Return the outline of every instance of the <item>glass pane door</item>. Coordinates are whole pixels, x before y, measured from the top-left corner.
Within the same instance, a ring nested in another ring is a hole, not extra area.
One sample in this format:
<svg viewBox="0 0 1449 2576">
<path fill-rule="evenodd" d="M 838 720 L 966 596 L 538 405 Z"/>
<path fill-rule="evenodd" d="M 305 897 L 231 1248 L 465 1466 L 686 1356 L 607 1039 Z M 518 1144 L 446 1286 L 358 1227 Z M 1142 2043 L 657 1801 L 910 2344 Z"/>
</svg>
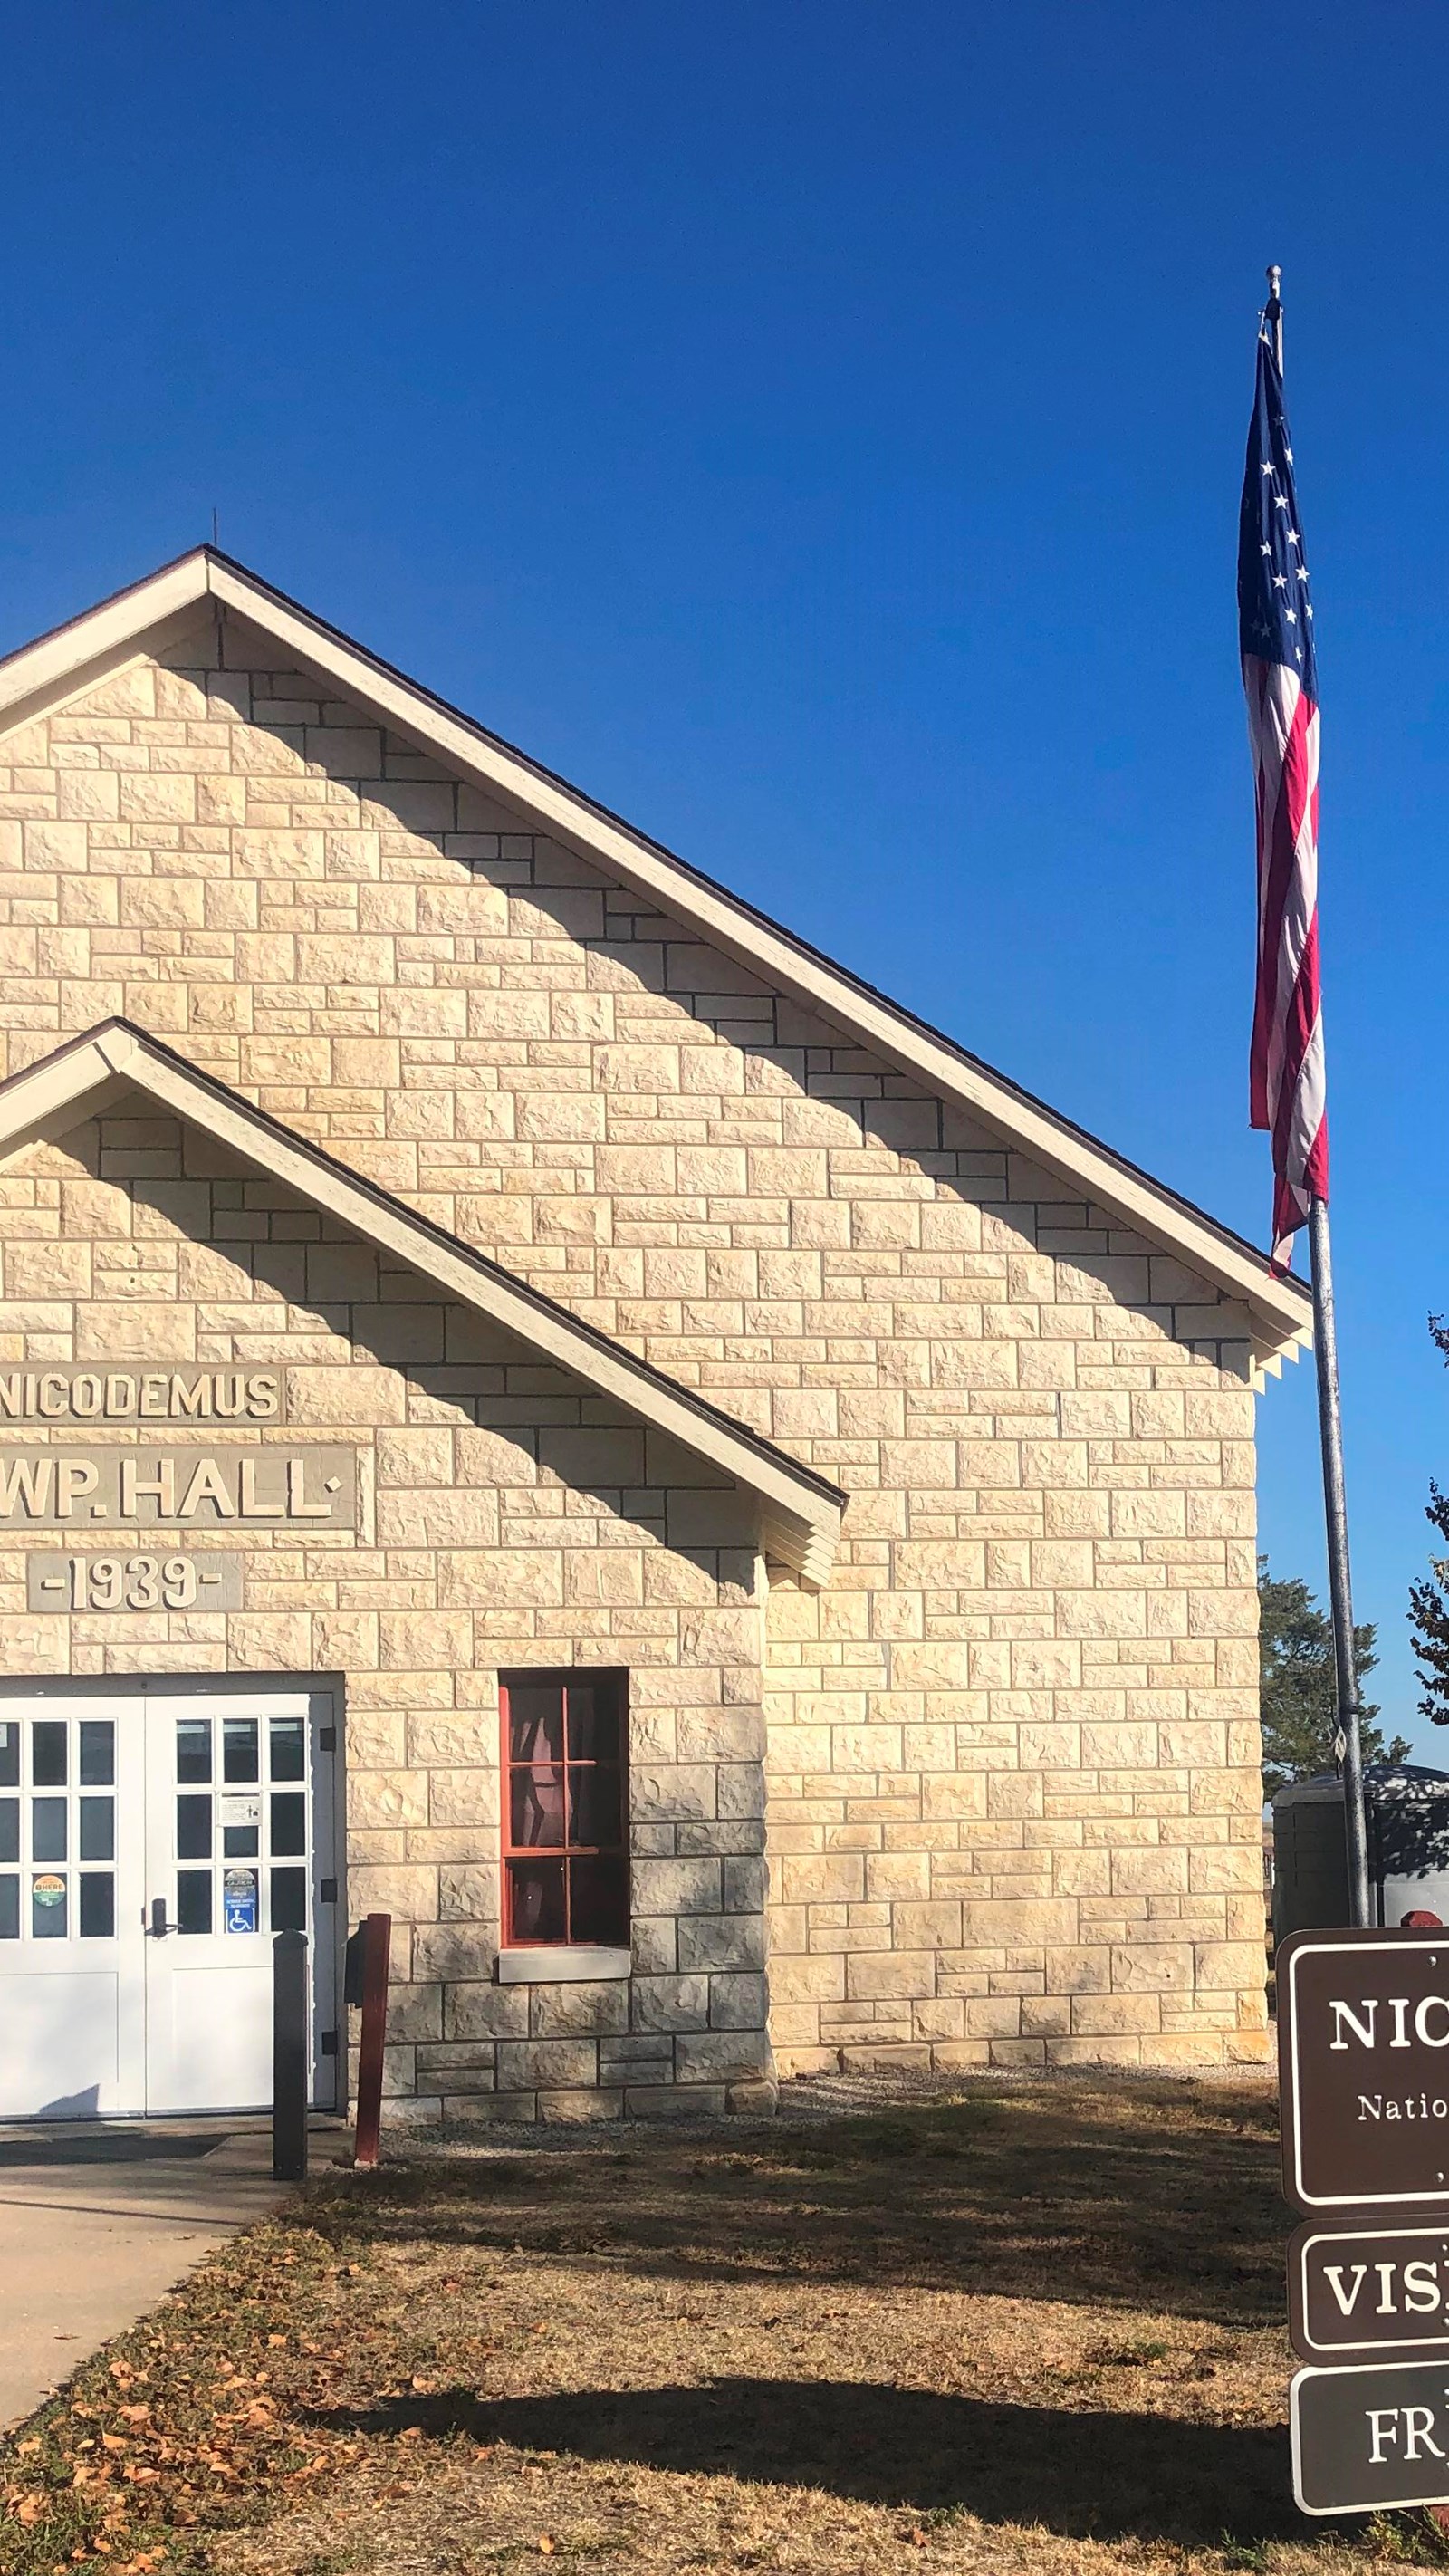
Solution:
<svg viewBox="0 0 1449 2576">
<path fill-rule="evenodd" d="M 310 1937 L 315 1990 L 328 1998 L 325 2027 L 337 2019 L 330 2002 L 335 1904 L 319 1899 L 323 1879 L 332 1887 L 331 1759 L 323 1754 L 321 1718 L 331 1715 L 331 1700 L 284 1686 L 274 1692 L 204 1691 L 148 1694 L 146 1705 L 148 1790 L 147 2105 L 154 2111 L 263 2108 L 271 2101 L 273 1937 L 281 1931 L 305 1931 Z"/>
<path fill-rule="evenodd" d="M 0 1700 L 0 2021 L 7 2043 L 0 2051 L 0 2116 L 80 2116 L 142 2108 L 143 1960 L 141 1946 L 142 1873 L 143 1721 L 138 1699 L 45 1697 Z"/>
</svg>

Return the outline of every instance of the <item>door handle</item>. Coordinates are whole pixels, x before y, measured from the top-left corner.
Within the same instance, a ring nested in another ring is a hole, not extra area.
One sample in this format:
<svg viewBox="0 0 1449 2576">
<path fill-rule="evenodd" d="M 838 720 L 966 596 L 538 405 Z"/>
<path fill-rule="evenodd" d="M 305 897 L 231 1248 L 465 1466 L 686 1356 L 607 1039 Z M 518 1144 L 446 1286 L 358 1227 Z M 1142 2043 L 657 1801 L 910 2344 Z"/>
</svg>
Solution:
<svg viewBox="0 0 1449 2576">
<path fill-rule="evenodd" d="M 148 1931 L 150 1937 L 164 1938 L 173 1927 L 167 1922 L 166 1903 L 165 1897 L 157 1897 L 151 1901 Z"/>
</svg>

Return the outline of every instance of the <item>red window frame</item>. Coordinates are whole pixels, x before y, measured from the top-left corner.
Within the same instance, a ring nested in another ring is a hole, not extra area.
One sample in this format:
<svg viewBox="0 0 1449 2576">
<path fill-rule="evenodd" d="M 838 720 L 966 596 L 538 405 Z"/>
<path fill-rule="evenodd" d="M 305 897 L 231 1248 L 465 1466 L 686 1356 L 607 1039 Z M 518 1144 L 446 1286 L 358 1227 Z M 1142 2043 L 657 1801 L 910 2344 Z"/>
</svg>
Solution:
<svg viewBox="0 0 1449 2576">
<path fill-rule="evenodd" d="M 518 1671 L 500 1676 L 503 1865 L 502 1942 L 504 1947 L 629 1947 L 630 1938 L 628 1842 L 628 1674 L 612 1669 Z"/>
</svg>

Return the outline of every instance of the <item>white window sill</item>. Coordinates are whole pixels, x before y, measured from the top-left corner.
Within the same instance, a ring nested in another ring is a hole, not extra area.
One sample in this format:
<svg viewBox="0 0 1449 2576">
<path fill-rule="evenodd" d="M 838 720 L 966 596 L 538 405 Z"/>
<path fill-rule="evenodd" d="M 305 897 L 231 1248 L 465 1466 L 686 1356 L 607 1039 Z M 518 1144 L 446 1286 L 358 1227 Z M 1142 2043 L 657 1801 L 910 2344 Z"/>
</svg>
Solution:
<svg viewBox="0 0 1449 2576">
<path fill-rule="evenodd" d="M 504 1948 L 498 1955 L 497 1979 L 500 1984 L 544 1982 L 586 1982 L 628 1979 L 632 1970 L 631 1952 L 626 1948 L 571 1946 L 536 1946 Z"/>
</svg>

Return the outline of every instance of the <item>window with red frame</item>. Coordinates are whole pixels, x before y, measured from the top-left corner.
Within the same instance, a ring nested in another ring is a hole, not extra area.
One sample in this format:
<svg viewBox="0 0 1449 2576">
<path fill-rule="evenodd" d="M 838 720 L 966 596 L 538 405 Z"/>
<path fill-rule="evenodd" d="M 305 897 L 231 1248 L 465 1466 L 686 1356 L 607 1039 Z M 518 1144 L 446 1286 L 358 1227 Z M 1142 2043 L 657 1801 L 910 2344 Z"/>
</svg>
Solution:
<svg viewBox="0 0 1449 2576">
<path fill-rule="evenodd" d="M 625 1675 L 591 1672 L 502 1677 L 501 1700 L 505 1778 L 503 1936 L 505 1945 L 597 1945 L 623 1948 L 629 1941 Z"/>
</svg>

